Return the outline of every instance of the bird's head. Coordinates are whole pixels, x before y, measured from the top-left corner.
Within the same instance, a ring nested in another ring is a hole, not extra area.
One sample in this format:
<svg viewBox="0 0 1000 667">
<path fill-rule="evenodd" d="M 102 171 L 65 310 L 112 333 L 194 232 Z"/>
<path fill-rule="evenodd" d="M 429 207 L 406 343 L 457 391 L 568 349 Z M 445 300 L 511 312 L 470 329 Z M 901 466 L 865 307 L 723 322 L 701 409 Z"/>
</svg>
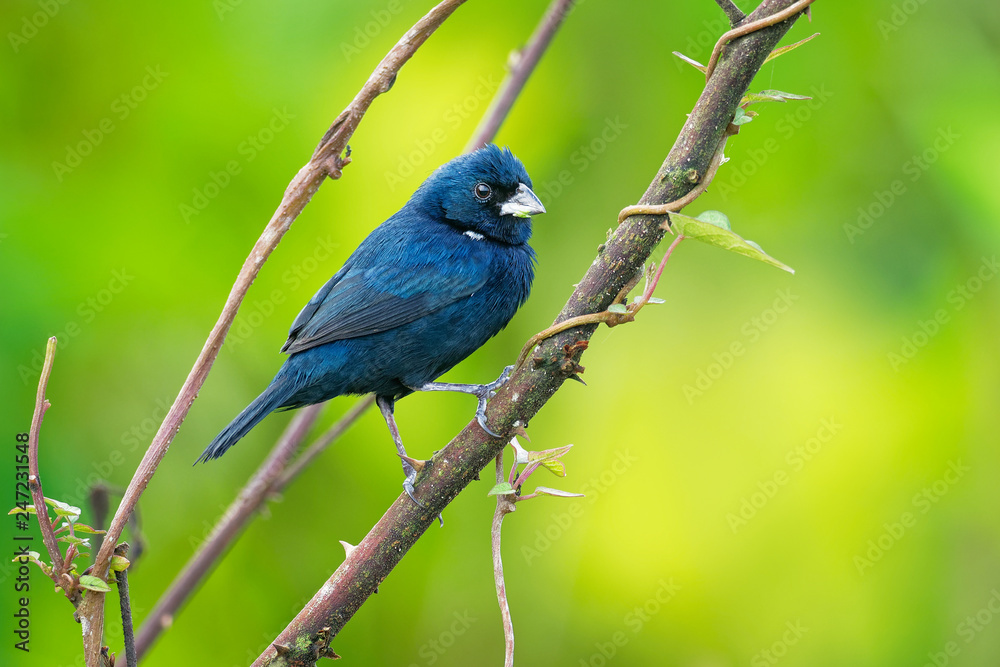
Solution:
<svg viewBox="0 0 1000 667">
<path fill-rule="evenodd" d="M 453 225 L 511 245 L 524 243 L 531 237 L 531 215 L 545 213 L 545 208 L 531 189 L 531 180 L 522 163 L 507 149 L 490 144 L 485 147 L 455 158 L 437 169 L 421 186 L 413 196 L 414 202 Z"/>
</svg>

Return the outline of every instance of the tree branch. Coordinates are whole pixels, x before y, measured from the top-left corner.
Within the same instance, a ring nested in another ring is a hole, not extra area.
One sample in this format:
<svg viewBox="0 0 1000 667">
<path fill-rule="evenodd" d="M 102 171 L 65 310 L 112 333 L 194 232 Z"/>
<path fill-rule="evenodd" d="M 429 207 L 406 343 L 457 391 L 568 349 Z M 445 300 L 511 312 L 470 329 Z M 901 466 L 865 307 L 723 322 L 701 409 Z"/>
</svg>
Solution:
<svg viewBox="0 0 1000 667">
<path fill-rule="evenodd" d="M 732 40 L 759 30 L 763 28 L 785 20 L 807 10 L 814 0 L 798 0 L 798 1 L 778 12 L 754 20 L 739 26 L 723 34 L 715 45 L 706 69 L 706 81 L 711 77 L 719 59 L 724 46 Z"/>
<path fill-rule="evenodd" d="M 743 21 L 746 15 L 736 6 L 732 0 L 716 0 L 716 2 L 724 12 L 729 20 L 732 27 L 735 27 Z"/>
<path fill-rule="evenodd" d="M 417 479 L 416 492 L 424 507 L 420 507 L 402 493 L 358 546 L 349 553 L 341 565 L 274 643 L 306 650 L 320 638 L 328 643 L 330 634 L 336 635 L 446 506 L 501 452 L 508 439 L 489 436 L 473 420 L 423 468 Z M 659 205 L 682 198 L 704 177 L 740 101 L 763 62 L 794 22 L 795 16 L 735 39 L 702 93 L 665 160 L 639 204 Z M 489 424 L 503 434 L 526 424 L 560 387 L 564 380 L 579 372 L 579 357 L 596 327 L 596 323 L 565 331 L 541 343 L 535 363 L 522 364 L 488 405 Z M 639 272 L 665 233 L 655 215 L 633 215 L 615 229 L 555 321 L 604 311 Z M 272 645 L 252 665 L 291 665 L 294 659 L 308 659 L 307 653 L 277 656 Z M 792 0 L 764 0 L 749 18 L 753 20 L 770 16 L 791 6 Z"/>
<path fill-rule="evenodd" d="M 98 577 L 106 578 L 113 550 L 139 498 L 148 484 L 205 380 L 242 301 L 261 267 L 326 177 L 339 178 L 349 159 L 340 157 L 369 106 L 377 96 L 389 90 L 399 70 L 428 38 L 465 0 L 444 0 L 416 23 L 399 41 L 380 63 L 354 99 L 332 124 L 309 161 L 295 176 L 286 190 L 280 204 L 244 264 L 219 317 L 185 382 L 138 467 L 115 514 L 94 564 L 93 572 Z M 104 621 L 104 594 L 91 592 L 78 609 L 87 631 L 84 636 L 84 652 L 87 667 L 95 667 L 99 661 Z"/>
<path fill-rule="evenodd" d="M 483 146 L 492 141 L 534 69 L 567 15 L 572 10 L 575 0 L 553 0 L 531 37 L 527 45 L 516 55 L 516 59 L 483 117 L 465 148 L 466 153 Z"/>
</svg>

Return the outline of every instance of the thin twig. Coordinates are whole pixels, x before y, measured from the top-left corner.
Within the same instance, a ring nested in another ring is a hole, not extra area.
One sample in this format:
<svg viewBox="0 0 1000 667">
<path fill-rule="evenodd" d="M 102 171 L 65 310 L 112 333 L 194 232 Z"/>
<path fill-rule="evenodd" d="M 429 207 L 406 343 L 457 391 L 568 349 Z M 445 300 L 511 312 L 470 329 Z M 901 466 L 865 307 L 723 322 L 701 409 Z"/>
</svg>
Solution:
<svg viewBox="0 0 1000 667">
<path fill-rule="evenodd" d="M 513 667 L 514 637 L 512 619 L 506 593 L 501 550 L 501 531 L 503 519 L 506 514 L 515 511 L 516 507 L 506 494 L 497 494 L 496 499 L 496 508 L 492 524 L 491 538 L 495 586 L 502 619 L 505 641 L 505 667 Z M 504 482 L 503 465 L 503 451 L 496 458 L 496 484 Z"/>
<path fill-rule="evenodd" d="M 742 25 L 723 34 L 715 45 L 706 69 L 706 81 L 710 78 L 715 69 L 723 47 L 732 40 L 780 22 L 805 10 L 815 0 L 800 0 L 785 9 L 770 16 Z"/>
<path fill-rule="evenodd" d="M 54 528 L 60 522 L 58 517 L 54 520 L 50 519 L 42 488 L 39 467 L 39 454 L 40 430 L 45 413 L 51 405 L 46 398 L 47 385 L 51 374 L 57 343 L 56 337 L 50 337 L 48 341 L 36 395 L 35 405 L 29 433 L 28 448 L 28 464 L 29 468 L 28 485 L 32 498 L 43 541 L 53 568 L 49 574 L 56 586 L 61 586 L 65 594 L 76 607 L 80 600 L 79 591 L 72 585 L 67 585 L 66 578 L 62 576 L 66 571 L 64 558 L 59 549 Z"/>
<path fill-rule="evenodd" d="M 220 557 L 238 536 L 249 520 L 264 503 L 274 489 L 274 483 L 285 470 L 286 466 L 322 410 L 324 404 L 316 404 L 300 410 L 290 422 L 269 455 L 216 524 L 209 535 L 162 595 L 140 627 L 137 642 L 138 655 L 144 656 L 163 630 L 171 625 L 174 616 Z"/>
<path fill-rule="evenodd" d="M 553 0 L 525 47 L 516 55 L 516 59 L 471 138 L 465 148 L 465 153 L 477 149 L 492 141 L 536 66 L 568 13 L 572 10 L 575 0 Z"/>
<path fill-rule="evenodd" d="M 732 27 L 736 27 L 741 22 L 745 19 L 745 14 L 736 6 L 732 0 L 716 0 L 716 2 L 724 12 L 729 20 Z"/>
<path fill-rule="evenodd" d="M 360 91 L 327 131 L 309 162 L 297 173 L 286 190 L 280 204 L 244 264 L 221 313 L 192 369 L 137 469 L 115 514 L 92 569 L 96 576 L 106 576 L 113 549 L 138 501 L 156 470 L 205 380 L 242 301 L 262 266 L 326 177 L 338 178 L 349 159 L 340 156 L 368 108 L 377 96 L 389 90 L 399 70 L 428 38 L 466 0 L 444 0 L 416 23 L 381 61 Z M 97 593 L 86 596 L 79 613 L 87 619 L 84 651 L 87 667 L 98 664 L 104 621 L 104 594 Z"/>
<path fill-rule="evenodd" d="M 127 567 L 124 569 L 115 571 L 115 576 L 118 589 L 123 626 L 123 636 L 126 659 L 126 667 L 135 667 L 138 663 L 136 653 L 135 637 L 133 633 L 133 622 L 129 591 Z M 115 555 L 125 557 L 130 549 L 126 541 L 117 546 L 114 551 Z"/>
</svg>

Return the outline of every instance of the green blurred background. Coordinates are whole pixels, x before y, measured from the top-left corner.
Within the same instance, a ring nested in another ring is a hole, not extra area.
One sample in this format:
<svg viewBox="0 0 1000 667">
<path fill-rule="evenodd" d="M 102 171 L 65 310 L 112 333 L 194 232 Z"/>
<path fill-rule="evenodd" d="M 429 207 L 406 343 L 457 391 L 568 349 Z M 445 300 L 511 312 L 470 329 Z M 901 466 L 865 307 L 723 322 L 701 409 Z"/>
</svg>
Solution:
<svg viewBox="0 0 1000 667">
<path fill-rule="evenodd" d="M 797 269 L 795 276 L 705 245 L 682 244 L 657 292 L 667 304 L 644 310 L 636 324 L 598 331 L 585 358 L 587 387 L 569 382 L 530 424 L 534 449 L 574 443 L 562 481 L 539 472 L 532 482 L 588 492 L 585 500 L 542 499 L 521 505 L 504 526 L 505 559 L 520 665 L 995 665 L 1000 663 L 1000 454 L 996 446 L 1000 392 L 997 156 L 1000 152 L 1000 9 L 995 2 L 841 2 L 817 2 L 813 22 L 799 21 L 784 43 L 821 31 L 822 37 L 764 67 L 753 86 L 813 95 L 813 102 L 759 105 L 760 116 L 732 141 L 714 187 L 689 210 L 724 209 L 740 232 Z M 124 487 L 215 321 L 237 271 L 297 169 L 391 44 L 431 6 L 423 0 L 261 3 L 232 0 L 139 5 L 11 0 L 0 7 L 5 42 L 0 59 L 0 263 L 6 504 L 14 504 L 14 434 L 27 430 L 45 337 L 60 336 L 40 452 L 46 494 L 75 503 L 97 478 Z M 393 90 L 376 101 L 351 142 L 355 159 L 341 181 L 326 183 L 260 273 L 214 368 L 140 505 L 148 548 L 131 575 L 133 603 L 141 620 L 281 432 L 290 415 L 271 416 L 221 462 L 190 467 L 205 445 L 272 377 L 290 320 L 369 231 L 398 208 L 433 168 L 461 151 L 502 77 L 509 52 L 525 41 L 547 2 L 473 0 L 459 10 L 403 69 Z M 549 212 L 536 220 L 537 277 L 532 298 L 506 330 L 447 376 L 456 381 L 492 380 L 531 334 L 548 325 L 592 260 L 620 208 L 637 200 L 651 180 L 703 85 L 701 75 L 669 54 L 676 49 L 704 62 L 724 23 L 714 2 L 585 1 L 569 17 L 497 138 L 522 157 Z M 144 663 L 247 665 L 343 560 L 339 539 L 356 544 L 400 491 L 401 473 L 382 419 L 371 411 L 248 528 Z M 485 480 L 464 491 L 333 643 L 347 665 L 499 665 L 502 637 L 491 574 L 489 530 L 494 503 Z M 32 574 L 30 656 L 12 649 L 13 570 L 0 565 L 4 665 L 82 665 L 80 627 L 39 571 Z M 424 457 L 447 442 L 471 417 L 474 402 L 466 396 L 419 395 L 400 403 L 397 418 L 411 454 Z M 330 425 L 354 399 L 334 400 L 317 427 Z M 13 549 L 13 520 L 3 521 L 1 552 Z M 120 626 L 109 641 L 120 651 Z"/>
</svg>

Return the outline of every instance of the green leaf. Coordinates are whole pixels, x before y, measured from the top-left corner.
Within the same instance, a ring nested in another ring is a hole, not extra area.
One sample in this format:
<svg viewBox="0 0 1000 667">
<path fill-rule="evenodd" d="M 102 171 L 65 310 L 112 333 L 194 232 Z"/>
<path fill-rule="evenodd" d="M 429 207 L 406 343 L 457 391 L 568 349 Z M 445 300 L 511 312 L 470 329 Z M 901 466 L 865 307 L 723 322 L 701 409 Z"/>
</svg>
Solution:
<svg viewBox="0 0 1000 667">
<path fill-rule="evenodd" d="M 694 239 L 759 260 L 793 274 L 794 270 L 788 266 L 764 252 L 757 244 L 751 241 L 747 241 L 733 232 L 706 221 L 676 213 L 669 213 L 670 230 L 677 234 Z"/>
<path fill-rule="evenodd" d="M 561 490 L 540 486 L 535 488 L 534 493 L 562 497 L 584 497 L 584 494 L 578 493 L 573 493 Z"/>
<path fill-rule="evenodd" d="M 85 538 L 75 537 L 77 536 L 67 534 L 57 538 L 57 541 L 62 542 L 69 544 L 73 544 L 79 546 L 81 545 L 89 547 L 90 545 L 89 540 Z"/>
<path fill-rule="evenodd" d="M 47 576 L 51 575 L 52 570 L 51 566 L 41 560 L 41 553 L 34 551 L 28 551 L 27 554 L 22 554 L 12 559 L 12 562 L 23 563 L 22 559 L 26 555 L 29 562 L 36 564 Z"/>
<path fill-rule="evenodd" d="M 516 492 L 509 482 L 504 481 L 495 485 L 488 493 L 489 496 L 504 495 L 510 495 Z"/>
<path fill-rule="evenodd" d="M 37 514 L 35 510 L 34 505 L 28 505 L 23 509 L 16 507 L 8 512 L 8 516 L 20 513 L 27 513 L 32 515 Z"/>
<path fill-rule="evenodd" d="M 737 107 L 733 120 L 730 122 L 734 125 L 738 126 L 749 123 L 753 120 L 753 116 L 749 114 L 743 109 L 741 107 Z"/>
<path fill-rule="evenodd" d="M 123 571 L 127 569 L 130 565 L 130 561 L 126 558 L 122 556 L 118 555 L 113 555 L 111 561 L 110 566 L 112 571 Z"/>
<path fill-rule="evenodd" d="M 545 450 L 529 452 L 529 462 L 542 462 L 548 460 L 557 459 L 565 455 L 571 449 L 573 445 L 569 444 L 561 447 Z"/>
<path fill-rule="evenodd" d="M 665 300 L 661 298 L 654 297 L 650 297 L 647 302 L 649 304 L 664 304 Z"/>
<path fill-rule="evenodd" d="M 774 90 L 765 90 L 758 93 L 750 93 L 744 96 L 741 100 L 739 106 L 744 107 L 754 103 L 767 102 L 779 102 L 783 103 L 789 100 L 808 100 L 812 99 L 811 97 Z"/>
<path fill-rule="evenodd" d="M 806 38 L 786 46 L 778 48 L 771 52 L 763 62 L 766 63 L 789 52 L 811 40 L 818 36 L 821 33 L 816 33 Z"/>
<path fill-rule="evenodd" d="M 105 530 L 96 529 L 88 525 L 80 523 L 76 523 L 74 526 L 74 531 L 77 533 L 100 534 L 106 534 Z"/>
<path fill-rule="evenodd" d="M 52 507 L 55 514 L 59 517 L 64 517 L 71 523 L 75 523 L 79 518 L 82 512 L 80 508 L 75 507 L 57 500 L 45 497 L 44 499 L 46 503 Z"/>
<path fill-rule="evenodd" d="M 696 219 L 705 222 L 709 223 L 727 231 L 731 231 L 732 227 L 727 215 L 720 211 L 714 210 L 707 210 L 695 217 Z"/>
<path fill-rule="evenodd" d="M 91 575 L 80 575 L 79 582 L 80 587 L 88 590 L 107 593 L 111 590 L 107 583 L 98 577 Z"/>
<path fill-rule="evenodd" d="M 554 474 L 560 477 L 564 477 L 566 476 L 564 463 L 557 459 L 549 459 L 541 461 L 541 465 L 543 466 Z"/>
<path fill-rule="evenodd" d="M 623 314 L 627 313 L 627 308 L 624 304 L 616 303 L 609 306 L 607 310 L 609 312 L 619 314 Z"/>
<path fill-rule="evenodd" d="M 683 61 L 691 65 L 703 73 L 707 73 L 707 67 L 696 61 L 677 51 L 671 52 Z"/>
</svg>

